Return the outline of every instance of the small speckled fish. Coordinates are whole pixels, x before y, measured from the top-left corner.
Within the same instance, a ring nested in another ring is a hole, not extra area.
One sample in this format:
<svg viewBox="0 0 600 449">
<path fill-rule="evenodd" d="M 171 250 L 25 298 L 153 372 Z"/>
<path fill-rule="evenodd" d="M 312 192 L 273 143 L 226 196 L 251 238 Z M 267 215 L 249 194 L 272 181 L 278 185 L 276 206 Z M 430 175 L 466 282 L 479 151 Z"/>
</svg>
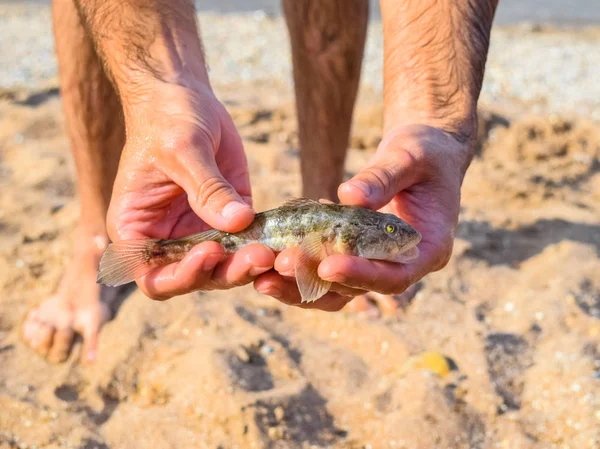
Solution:
<svg viewBox="0 0 600 449">
<path fill-rule="evenodd" d="M 260 243 L 277 252 L 290 247 L 299 246 L 300 251 L 295 264 L 295 275 L 303 303 L 315 301 L 329 291 L 331 283 L 320 278 L 317 273 L 319 263 L 327 256 L 333 254 L 343 254 L 393 262 L 408 263 L 415 260 L 419 254 L 417 246 L 421 239 L 420 233 L 398 217 L 360 207 L 321 203 L 311 200 L 299 198 L 287 202 L 281 207 L 256 214 L 254 222 L 241 232 L 233 233 L 211 230 L 175 240 L 130 240 L 111 244 L 103 254 L 98 273 L 98 283 L 113 286 L 125 284 L 145 275 L 153 269 L 179 261 L 197 244 L 207 241 L 216 241 L 230 254 L 251 243 Z"/>
</svg>

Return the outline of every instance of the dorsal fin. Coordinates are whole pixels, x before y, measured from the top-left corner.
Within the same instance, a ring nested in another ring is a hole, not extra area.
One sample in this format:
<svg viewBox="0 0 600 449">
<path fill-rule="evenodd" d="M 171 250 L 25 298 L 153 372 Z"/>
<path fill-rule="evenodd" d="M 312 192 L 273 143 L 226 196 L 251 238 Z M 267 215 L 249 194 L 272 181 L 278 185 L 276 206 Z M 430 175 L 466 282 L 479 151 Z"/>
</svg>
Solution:
<svg viewBox="0 0 600 449">
<path fill-rule="evenodd" d="M 308 205 L 315 205 L 322 204 L 317 201 L 311 199 L 303 198 L 293 198 L 283 203 L 282 207 L 296 207 Z"/>
</svg>

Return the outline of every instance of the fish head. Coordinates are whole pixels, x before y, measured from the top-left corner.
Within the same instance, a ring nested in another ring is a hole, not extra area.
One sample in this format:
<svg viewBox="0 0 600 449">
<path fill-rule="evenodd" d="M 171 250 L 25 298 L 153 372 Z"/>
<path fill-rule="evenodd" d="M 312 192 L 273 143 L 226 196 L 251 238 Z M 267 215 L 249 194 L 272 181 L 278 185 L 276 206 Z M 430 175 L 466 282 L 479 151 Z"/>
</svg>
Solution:
<svg viewBox="0 0 600 449">
<path fill-rule="evenodd" d="M 365 258 L 395 262 L 408 263 L 417 259 L 419 255 L 419 251 L 417 247 L 422 237 L 420 233 L 410 225 L 395 215 L 376 212 L 372 211 L 367 211 L 368 217 L 361 221 L 360 231 L 357 236 L 356 247 L 358 255 Z"/>
</svg>

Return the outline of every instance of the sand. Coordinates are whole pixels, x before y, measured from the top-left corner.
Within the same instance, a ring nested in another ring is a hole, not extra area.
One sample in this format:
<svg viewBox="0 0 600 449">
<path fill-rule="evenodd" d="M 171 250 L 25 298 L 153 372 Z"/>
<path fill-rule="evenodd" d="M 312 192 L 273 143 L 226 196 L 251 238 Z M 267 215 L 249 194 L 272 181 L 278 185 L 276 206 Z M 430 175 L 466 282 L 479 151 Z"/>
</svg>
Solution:
<svg viewBox="0 0 600 449">
<path fill-rule="evenodd" d="M 462 208 L 453 257 L 447 267 L 418 283 L 397 315 L 377 317 L 347 313 L 328 313 L 290 308 L 255 293 L 250 286 L 223 292 L 198 293 L 159 304 L 134 291 L 102 333 L 97 363 L 91 367 L 78 365 L 79 345 L 64 365 L 49 365 L 23 344 L 19 332 L 26 313 L 54 290 L 70 251 L 79 206 L 57 86 L 51 77 L 27 88 L 3 85 L 0 104 L 0 449 L 69 448 L 87 449 L 176 448 L 493 449 L 599 449 L 600 440 L 600 128 L 589 111 L 598 101 L 592 93 L 578 115 L 565 112 L 575 109 L 587 85 L 597 89 L 591 69 L 580 66 L 554 74 L 556 59 L 542 69 L 547 90 L 539 99 L 514 89 L 526 81 L 533 87 L 533 72 L 505 70 L 510 58 L 499 55 L 490 60 L 489 88 L 482 104 L 478 154 L 465 178 Z M 239 127 L 248 155 L 257 210 L 273 207 L 300 193 L 295 118 L 289 84 L 241 77 L 219 86 L 218 92 Z M 377 96 L 363 92 L 357 111 L 347 166 L 348 177 L 367 161 L 380 139 L 382 109 Z M 521 47 L 518 34 L 510 34 L 516 50 L 537 54 L 559 38 L 560 34 L 524 30 Z M 573 32 L 568 39 L 581 43 L 574 58 L 597 45 L 597 33 L 588 40 Z M 493 90 L 494 82 L 504 75 L 506 90 Z M 581 84 L 565 84 L 561 97 L 561 83 L 582 78 Z M 217 74 L 229 70 L 217 65 Z"/>
<path fill-rule="evenodd" d="M 66 365 L 49 366 L 20 342 L 20 324 L 26 312 L 54 289 L 68 255 L 78 211 L 73 172 L 57 91 L 14 91 L 0 102 L 1 177 L 0 226 L 0 448 L 281 448 L 598 448 L 600 444 L 600 130 L 582 117 L 528 116 L 513 118 L 483 110 L 480 151 L 465 179 L 463 208 L 453 257 L 448 267 L 420 282 L 412 299 L 395 316 L 375 318 L 343 312 L 335 314 L 290 308 L 255 293 L 251 287 L 186 296 L 163 303 L 153 302 L 136 291 L 102 333 L 97 365 L 89 368 L 77 364 L 78 348 Z M 258 210 L 272 207 L 299 193 L 298 161 L 293 104 L 263 87 L 260 101 L 242 98 L 237 89 L 222 92 L 229 106 L 247 147 Z M 357 110 L 347 175 L 357 170 L 371 154 L 380 136 L 381 104 L 361 104 Z M 419 362 L 423 352 L 432 352 L 451 359 L 449 374 Z"/>
</svg>

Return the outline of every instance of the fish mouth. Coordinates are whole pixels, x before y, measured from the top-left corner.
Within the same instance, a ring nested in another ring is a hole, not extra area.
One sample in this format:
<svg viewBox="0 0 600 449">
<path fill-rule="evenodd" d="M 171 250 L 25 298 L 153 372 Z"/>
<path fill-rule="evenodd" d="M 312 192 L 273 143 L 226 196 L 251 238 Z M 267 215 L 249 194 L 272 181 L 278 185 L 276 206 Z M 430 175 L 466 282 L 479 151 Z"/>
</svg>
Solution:
<svg viewBox="0 0 600 449">
<path fill-rule="evenodd" d="M 400 261 L 403 263 L 410 263 L 416 261 L 419 257 L 420 253 L 419 249 L 416 245 L 402 252 L 399 256 L 402 260 Z"/>
<path fill-rule="evenodd" d="M 393 261 L 399 263 L 409 263 L 413 262 L 419 258 L 420 252 L 417 246 L 420 240 L 411 243 L 402 249 L 402 251 L 397 254 L 393 257 Z"/>
<path fill-rule="evenodd" d="M 415 261 L 419 258 L 420 252 L 419 248 L 416 246 L 422 241 L 422 234 L 411 226 L 410 228 L 411 232 L 410 242 L 406 244 L 398 254 L 394 258 L 394 262 L 405 263 L 410 263 Z"/>
<path fill-rule="evenodd" d="M 422 240 L 422 236 L 420 232 L 413 228 L 414 235 L 413 236 L 413 242 L 408 245 L 407 245 L 409 249 L 418 244 Z"/>
</svg>

